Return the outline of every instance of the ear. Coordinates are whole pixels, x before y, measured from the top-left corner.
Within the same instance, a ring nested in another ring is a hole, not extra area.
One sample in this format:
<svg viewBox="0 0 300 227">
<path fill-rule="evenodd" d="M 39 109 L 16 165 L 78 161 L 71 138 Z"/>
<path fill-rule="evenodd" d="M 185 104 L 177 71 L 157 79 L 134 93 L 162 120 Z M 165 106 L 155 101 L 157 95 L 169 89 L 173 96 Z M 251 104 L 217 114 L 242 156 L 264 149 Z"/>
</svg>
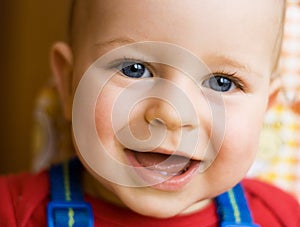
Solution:
<svg viewBox="0 0 300 227">
<path fill-rule="evenodd" d="M 276 75 L 272 75 L 271 78 L 269 92 L 269 97 L 267 109 L 269 109 L 273 106 L 276 101 L 278 94 L 281 88 L 282 83 L 281 82 L 280 76 L 277 73 Z"/>
<path fill-rule="evenodd" d="M 64 115 L 67 121 L 71 121 L 72 111 L 72 81 L 73 61 L 73 57 L 72 52 L 70 48 L 67 44 L 62 42 L 58 42 L 53 45 L 51 49 L 50 56 L 50 60 L 51 68 L 55 83 L 59 93 L 62 104 Z"/>
</svg>

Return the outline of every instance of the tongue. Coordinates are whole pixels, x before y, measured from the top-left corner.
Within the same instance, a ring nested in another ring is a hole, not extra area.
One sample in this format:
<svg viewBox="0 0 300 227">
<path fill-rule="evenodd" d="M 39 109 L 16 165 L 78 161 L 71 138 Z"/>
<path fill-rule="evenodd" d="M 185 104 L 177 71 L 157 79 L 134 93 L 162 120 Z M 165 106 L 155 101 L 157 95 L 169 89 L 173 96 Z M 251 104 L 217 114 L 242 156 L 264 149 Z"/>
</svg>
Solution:
<svg viewBox="0 0 300 227">
<path fill-rule="evenodd" d="M 135 156 L 137 161 L 143 166 L 166 175 L 178 175 L 184 172 L 189 166 L 191 162 L 188 158 L 182 156 L 174 155 L 166 155 L 157 153 L 145 152 L 135 152 Z"/>
</svg>

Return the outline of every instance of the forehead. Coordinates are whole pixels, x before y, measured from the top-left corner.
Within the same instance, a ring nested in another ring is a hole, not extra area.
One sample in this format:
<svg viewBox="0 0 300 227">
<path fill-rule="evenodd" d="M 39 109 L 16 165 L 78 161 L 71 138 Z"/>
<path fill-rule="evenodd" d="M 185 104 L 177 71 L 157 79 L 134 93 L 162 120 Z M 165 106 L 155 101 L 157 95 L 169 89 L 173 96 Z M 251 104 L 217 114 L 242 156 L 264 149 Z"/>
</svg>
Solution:
<svg viewBox="0 0 300 227">
<path fill-rule="evenodd" d="M 152 0 L 77 0 L 79 3 L 77 9 L 81 23 L 78 23 L 81 30 L 80 44 L 92 45 L 105 42 L 111 40 L 123 38 L 138 41 L 148 40 L 170 42 L 185 47 L 199 56 L 203 56 L 222 53 L 242 59 L 246 56 L 256 55 L 258 61 L 266 61 L 266 55 L 269 54 L 268 60 L 273 59 L 270 55 L 274 52 L 274 48 L 278 35 L 283 13 L 283 0 L 207 0 L 166 0 L 162 1 Z M 271 62 L 270 61 L 264 66 L 270 68 Z"/>
</svg>

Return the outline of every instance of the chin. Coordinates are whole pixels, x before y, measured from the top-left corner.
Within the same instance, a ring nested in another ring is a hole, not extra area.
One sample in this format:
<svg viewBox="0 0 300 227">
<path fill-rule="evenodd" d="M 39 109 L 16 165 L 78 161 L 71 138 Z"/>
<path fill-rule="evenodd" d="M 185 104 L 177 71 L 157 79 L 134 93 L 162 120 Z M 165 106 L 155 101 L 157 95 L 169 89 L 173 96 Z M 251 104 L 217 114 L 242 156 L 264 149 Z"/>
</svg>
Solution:
<svg viewBox="0 0 300 227">
<path fill-rule="evenodd" d="M 137 213 L 146 216 L 158 218 L 169 218 L 180 214 L 190 206 L 187 200 L 182 200 L 178 198 L 178 192 L 165 192 L 154 189 L 149 188 L 131 189 L 128 188 L 126 193 L 119 194 L 119 197 L 125 206 Z"/>
<path fill-rule="evenodd" d="M 180 214 L 182 210 L 178 209 L 178 210 L 175 208 L 170 209 L 162 207 L 161 207 L 158 205 L 154 206 L 156 207 L 149 206 L 137 207 L 133 207 L 129 209 L 133 210 L 133 211 L 142 215 L 157 218 L 170 218 Z"/>
</svg>

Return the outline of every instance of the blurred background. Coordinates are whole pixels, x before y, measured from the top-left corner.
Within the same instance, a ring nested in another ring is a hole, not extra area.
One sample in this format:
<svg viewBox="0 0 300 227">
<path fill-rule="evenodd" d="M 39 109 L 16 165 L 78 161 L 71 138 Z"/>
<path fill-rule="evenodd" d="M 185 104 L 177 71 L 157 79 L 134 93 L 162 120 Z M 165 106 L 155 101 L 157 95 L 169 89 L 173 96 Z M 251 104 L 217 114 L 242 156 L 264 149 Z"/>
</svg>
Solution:
<svg viewBox="0 0 300 227">
<path fill-rule="evenodd" d="M 69 5 L 69 0 L 53 0 L 49 1 L 31 0 L 0 0 L 0 65 L 2 82 L 0 86 L 0 104 L 1 108 L 0 121 L 1 128 L 0 153 L 0 174 L 11 172 L 17 172 L 30 169 L 32 159 L 31 146 L 33 122 L 33 113 L 37 95 L 41 89 L 47 82 L 51 76 L 48 60 L 49 50 L 52 43 L 57 40 L 65 40 Z"/>
</svg>

